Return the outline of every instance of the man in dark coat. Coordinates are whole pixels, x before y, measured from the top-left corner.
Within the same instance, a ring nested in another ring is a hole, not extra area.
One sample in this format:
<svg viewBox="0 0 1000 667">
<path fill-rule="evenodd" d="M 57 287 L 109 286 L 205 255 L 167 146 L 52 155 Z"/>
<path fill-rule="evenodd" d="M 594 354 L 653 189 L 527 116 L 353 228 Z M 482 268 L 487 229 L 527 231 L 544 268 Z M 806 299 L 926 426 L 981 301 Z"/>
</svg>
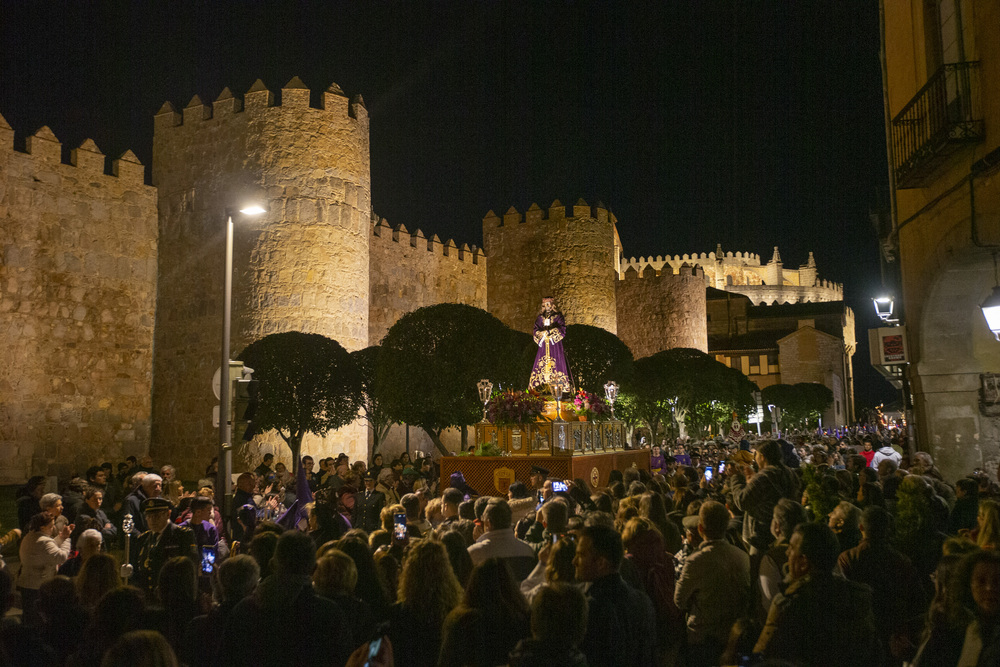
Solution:
<svg viewBox="0 0 1000 667">
<path fill-rule="evenodd" d="M 317 594 L 311 584 L 311 575 L 315 567 L 315 546 L 308 534 L 293 530 L 279 536 L 274 555 L 275 573 L 262 581 L 255 594 L 243 600 L 235 606 L 226 622 L 220 654 L 227 657 L 227 664 L 261 667 L 284 665 L 300 667 L 343 665 L 355 647 L 350 636 L 349 625 L 341 608 L 334 602 Z M 289 641 L 276 641 L 272 633 L 261 630 L 284 627 L 293 624 L 296 636 Z"/>
<path fill-rule="evenodd" d="M 773 600 L 765 626 L 753 651 L 767 659 L 819 667 L 851 665 L 863 667 L 883 664 L 876 637 L 871 590 L 865 585 L 835 577 L 832 571 L 837 564 L 839 544 L 833 531 L 822 522 L 800 524 L 793 533 L 788 550 L 789 585 L 784 594 L 778 594 Z"/>
<path fill-rule="evenodd" d="M 359 527 L 370 533 L 381 527 L 380 516 L 381 511 L 385 505 L 385 496 L 382 492 L 375 490 L 377 478 L 369 471 L 364 478 L 365 490 L 355 495 L 354 526 Z"/>
<path fill-rule="evenodd" d="M 743 474 L 732 477 L 730 483 L 736 508 L 744 513 L 742 538 L 747 543 L 751 557 L 767 550 L 774 539 L 770 531 L 770 524 L 775 505 L 783 498 L 798 500 L 798 478 L 783 464 L 783 455 L 779 441 L 769 440 L 759 444 L 754 456 L 759 470 L 755 473 L 749 465 L 743 465 Z"/>
<path fill-rule="evenodd" d="M 122 512 L 123 516 L 128 514 L 132 515 L 134 527 L 134 534 L 141 534 L 148 529 L 146 522 L 144 509 L 147 499 L 157 498 L 162 495 L 162 478 L 155 474 L 147 474 L 141 480 L 138 486 L 133 492 L 126 496 Z"/>
<path fill-rule="evenodd" d="M 153 593 L 163 565 L 171 558 L 178 556 L 190 558 L 197 567 L 199 560 L 193 531 L 170 522 L 171 503 L 164 498 L 149 498 L 144 502 L 142 507 L 149 530 L 140 535 L 131 554 L 131 563 L 135 576 L 132 583 L 146 592 L 147 596 Z"/>
<path fill-rule="evenodd" d="M 588 606 L 587 631 L 580 648 L 586 656 L 589 667 L 603 667 L 613 665 L 627 665 L 639 667 L 655 664 L 655 647 L 657 643 L 654 607 L 646 594 L 630 587 L 619 574 L 619 568 L 624 557 L 624 550 L 620 535 L 612 528 L 605 526 L 586 526 L 581 530 L 574 559 L 575 573 L 577 581 L 592 583 L 588 592 Z"/>
</svg>

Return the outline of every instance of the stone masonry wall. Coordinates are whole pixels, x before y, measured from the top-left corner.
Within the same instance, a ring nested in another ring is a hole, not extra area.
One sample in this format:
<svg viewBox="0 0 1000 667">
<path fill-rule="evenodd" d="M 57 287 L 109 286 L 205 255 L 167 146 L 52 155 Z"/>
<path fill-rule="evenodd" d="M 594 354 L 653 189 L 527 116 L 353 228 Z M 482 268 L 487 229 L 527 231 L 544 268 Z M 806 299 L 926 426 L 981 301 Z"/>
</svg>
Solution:
<svg viewBox="0 0 1000 667">
<path fill-rule="evenodd" d="M 112 162 L 112 175 L 105 174 L 105 158 L 90 139 L 71 152 L 71 164 L 61 164 L 62 146 L 46 126 L 27 139 L 27 153 L 13 151 L 13 131 L 0 116 L 0 349 L 0 483 L 19 483 L 32 474 L 67 476 L 97 462 L 145 452 L 149 445 L 153 331 L 156 284 L 156 190 L 144 184 L 144 169 L 131 152 Z"/>
<path fill-rule="evenodd" d="M 580 199 L 570 212 L 557 199 L 546 213 L 534 203 L 522 217 L 512 206 L 502 220 L 491 211 L 483 220 L 484 247 L 489 261 L 487 267 L 488 310 L 511 328 L 531 332 L 543 296 L 554 296 L 568 323 L 599 326 L 613 333 L 617 332 L 615 297 L 615 217 L 601 206 L 592 207 Z"/>
<path fill-rule="evenodd" d="M 403 315 L 419 308 L 440 303 L 460 303 L 486 309 L 486 259 L 481 249 L 463 244 L 460 248 L 451 240 L 441 242 L 435 234 L 428 239 L 419 229 L 410 234 L 403 225 L 390 226 L 384 219 L 375 219 L 370 228 L 370 278 L 369 341 L 371 345 L 379 344 L 391 326 Z"/>
<path fill-rule="evenodd" d="M 310 90 L 296 77 L 282 89 L 280 105 L 260 80 L 238 101 L 227 89 L 208 107 L 196 95 L 180 114 L 167 102 L 155 118 L 154 149 L 154 179 L 160 194 L 160 269 L 154 378 L 153 455 L 179 466 L 181 475 L 200 475 L 214 452 L 218 435 L 210 420 L 215 399 L 209 383 L 219 365 L 226 209 L 239 209 L 247 200 L 264 201 L 269 212 L 255 219 L 235 214 L 234 262 L 231 347 L 234 358 L 249 343 L 271 333 L 292 330 L 323 334 L 339 341 L 349 351 L 368 346 L 370 186 L 368 115 L 360 96 L 350 101 L 335 84 L 320 96 L 321 109 L 310 106 Z M 302 448 L 316 456 L 338 451 L 365 456 L 368 436 L 359 423 L 321 438 L 307 438 Z"/>
<path fill-rule="evenodd" d="M 617 282 L 616 289 L 618 336 L 630 349 L 636 359 L 670 348 L 687 347 L 707 352 L 708 347 L 707 334 L 705 277 L 700 267 L 680 267 L 680 274 L 665 273 L 658 276 L 652 267 L 647 266 L 641 277 L 632 267 L 627 270 L 622 280 Z"/>
</svg>

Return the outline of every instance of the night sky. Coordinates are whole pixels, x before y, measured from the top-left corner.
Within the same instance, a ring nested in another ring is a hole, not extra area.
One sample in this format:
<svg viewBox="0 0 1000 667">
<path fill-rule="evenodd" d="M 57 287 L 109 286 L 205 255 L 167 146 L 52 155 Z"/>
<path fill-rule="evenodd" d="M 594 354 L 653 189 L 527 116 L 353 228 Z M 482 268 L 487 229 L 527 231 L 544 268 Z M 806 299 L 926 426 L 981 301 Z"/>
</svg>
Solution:
<svg viewBox="0 0 1000 667">
<path fill-rule="evenodd" d="M 489 2 L 231 1 L 107 2 L 0 0 L 0 112 L 16 131 L 18 142 L 44 124 L 69 148 L 91 137 L 109 157 L 131 148 L 145 165 L 151 164 L 152 116 L 167 99 L 180 109 L 197 93 L 208 104 L 228 85 L 239 96 L 259 77 L 275 93 L 296 74 L 317 94 L 334 81 L 349 95 L 362 93 L 371 118 L 372 201 L 375 212 L 393 223 L 480 246 L 483 214 L 539 204 L 603 201 L 616 215 L 626 256 L 710 252 L 721 242 L 723 250 L 757 252 L 766 260 L 777 244 L 787 268 L 797 268 L 813 250 L 821 277 L 844 283 L 847 303 L 856 310 L 859 350 L 854 359 L 858 407 L 897 396 L 869 367 L 865 331 L 877 323 L 870 300 L 880 285 L 878 250 L 868 211 L 887 208 L 888 194 L 879 60 L 877 3 L 858 0 L 830 1 Z"/>
</svg>

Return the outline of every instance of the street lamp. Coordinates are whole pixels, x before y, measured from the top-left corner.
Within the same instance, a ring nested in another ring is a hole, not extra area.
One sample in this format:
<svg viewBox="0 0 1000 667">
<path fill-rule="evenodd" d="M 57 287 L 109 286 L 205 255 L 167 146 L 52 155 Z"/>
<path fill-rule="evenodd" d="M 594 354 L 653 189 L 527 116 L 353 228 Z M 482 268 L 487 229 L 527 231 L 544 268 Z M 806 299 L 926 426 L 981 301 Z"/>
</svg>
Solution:
<svg viewBox="0 0 1000 667">
<path fill-rule="evenodd" d="M 232 209 L 226 208 L 225 270 L 224 279 L 223 322 L 220 376 L 220 394 L 218 464 L 217 494 L 221 494 L 226 512 L 231 511 L 232 479 L 232 459 L 230 437 L 231 430 L 230 421 L 231 404 L 229 367 L 230 361 L 231 308 L 232 288 L 233 240 L 234 225 Z M 254 203 L 239 209 L 239 213 L 248 216 L 256 216 L 265 213 L 267 209 L 261 205 Z"/>
<path fill-rule="evenodd" d="M 999 342 L 1000 340 L 1000 286 L 995 286 L 989 296 L 984 300 L 980 306 L 989 328 Z"/>
<path fill-rule="evenodd" d="M 892 318 L 894 306 L 894 301 L 892 296 L 881 296 L 873 299 L 874 307 L 879 318 L 886 323 L 895 323 L 899 321 Z"/>
</svg>

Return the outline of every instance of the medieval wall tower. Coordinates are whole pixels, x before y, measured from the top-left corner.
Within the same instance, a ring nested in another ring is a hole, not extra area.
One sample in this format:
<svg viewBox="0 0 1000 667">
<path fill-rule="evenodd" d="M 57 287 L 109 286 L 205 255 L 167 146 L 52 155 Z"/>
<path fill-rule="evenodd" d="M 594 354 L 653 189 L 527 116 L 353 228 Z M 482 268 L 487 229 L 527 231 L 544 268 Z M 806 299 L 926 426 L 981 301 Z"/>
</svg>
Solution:
<svg viewBox="0 0 1000 667">
<path fill-rule="evenodd" d="M 601 204 L 592 207 L 581 199 L 569 210 L 556 199 L 546 213 L 535 203 L 522 215 L 512 206 L 502 219 L 490 211 L 483 219 L 484 248 L 487 256 L 487 282 L 488 310 L 511 328 L 531 332 L 543 296 L 554 296 L 569 324 L 586 324 L 601 327 L 613 333 L 617 332 L 615 284 L 617 276 L 614 268 L 619 251 L 614 216 Z"/>
<path fill-rule="evenodd" d="M 367 346 L 369 337 L 369 231 L 371 212 L 368 114 L 360 95 L 350 101 L 335 83 L 319 97 L 317 106 L 310 105 L 310 91 L 296 76 L 282 90 L 279 104 L 260 80 L 239 101 L 226 89 L 210 107 L 195 96 L 180 114 L 168 101 L 155 118 L 153 179 L 159 194 L 159 284 L 156 324 L 153 400 L 153 454 L 187 469 L 206 460 L 205 444 L 213 442 L 211 375 L 217 369 L 222 301 L 226 208 L 237 209 L 247 200 L 263 200 L 269 211 L 258 219 L 235 218 L 232 349 L 234 357 L 250 342 L 273 332 L 296 330 L 327 335 L 352 351 Z M 364 457 L 368 445 L 365 432 L 360 426 L 338 431 L 339 448 Z"/>
<path fill-rule="evenodd" d="M 630 349 L 637 360 L 663 350 L 679 347 L 686 347 L 708 352 L 705 276 L 702 267 L 683 264 L 675 275 L 668 264 L 660 274 L 648 264 L 641 275 L 630 266 L 617 283 L 617 306 L 618 336 Z"/>
</svg>

